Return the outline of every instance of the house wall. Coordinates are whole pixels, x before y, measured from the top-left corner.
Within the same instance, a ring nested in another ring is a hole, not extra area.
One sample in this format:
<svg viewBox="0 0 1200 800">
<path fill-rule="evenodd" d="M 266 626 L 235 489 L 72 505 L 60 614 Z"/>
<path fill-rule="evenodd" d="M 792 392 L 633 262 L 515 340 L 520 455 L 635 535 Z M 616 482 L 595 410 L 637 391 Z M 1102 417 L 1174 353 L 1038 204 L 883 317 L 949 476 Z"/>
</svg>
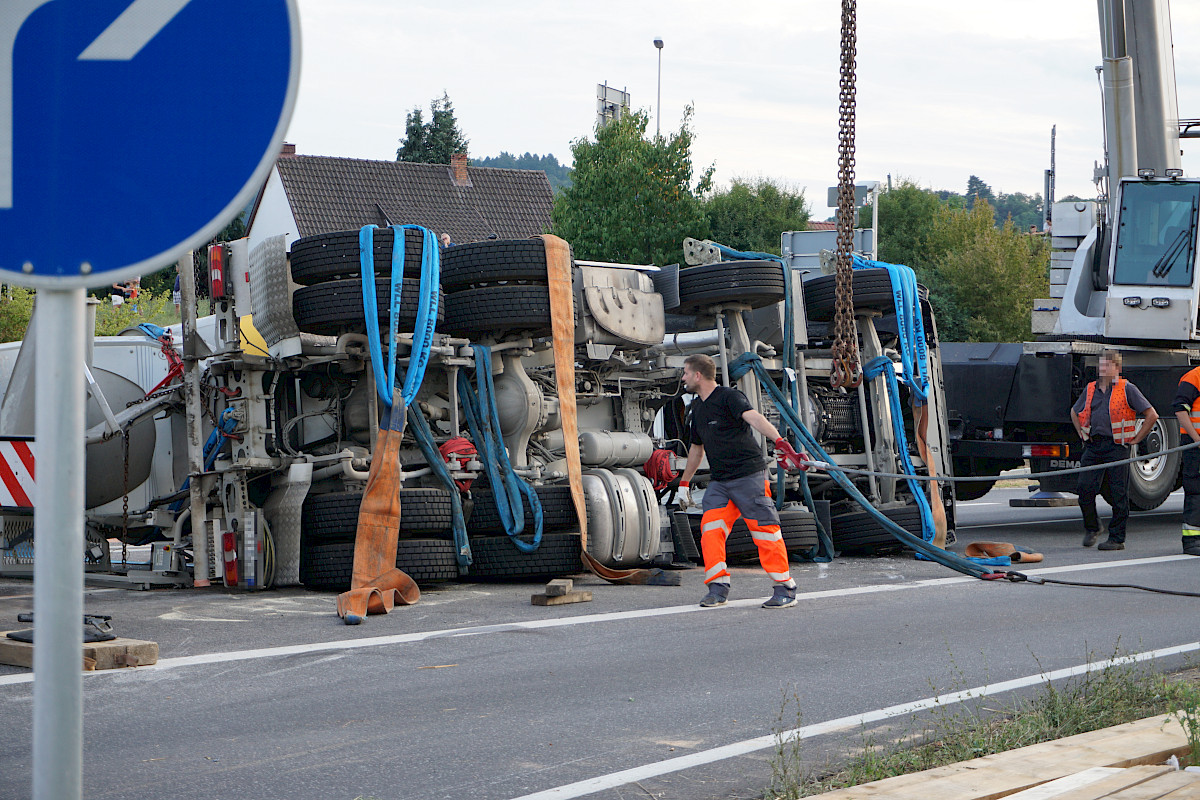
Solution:
<svg viewBox="0 0 1200 800">
<path fill-rule="evenodd" d="M 277 169 L 273 169 L 268 180 L 248 234 L 250 251 L 269 236 L 287 234 L 289 244 L 298 237 L 297 224 L 285 192 Z"/>
</svg>

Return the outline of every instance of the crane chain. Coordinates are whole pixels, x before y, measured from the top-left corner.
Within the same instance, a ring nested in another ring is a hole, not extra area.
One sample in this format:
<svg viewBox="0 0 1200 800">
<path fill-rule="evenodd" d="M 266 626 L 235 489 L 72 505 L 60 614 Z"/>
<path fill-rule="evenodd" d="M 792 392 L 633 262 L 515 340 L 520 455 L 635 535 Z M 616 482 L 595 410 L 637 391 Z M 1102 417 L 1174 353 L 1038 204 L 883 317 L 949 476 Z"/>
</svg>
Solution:
<svg viewBox="0 0 1200 800">
<path fill-rule="evenodd" d="M 853 243 L 855 204 L 855 99 L 856 20 L 855 0 L 842 0 L 839 111 L 837 243 L 836 260 L 836 292 L 835 299 L 832 386 L 854 388 L 862 383 L 862 373 L 859 361 L 853 301 Z"/>
</svg>

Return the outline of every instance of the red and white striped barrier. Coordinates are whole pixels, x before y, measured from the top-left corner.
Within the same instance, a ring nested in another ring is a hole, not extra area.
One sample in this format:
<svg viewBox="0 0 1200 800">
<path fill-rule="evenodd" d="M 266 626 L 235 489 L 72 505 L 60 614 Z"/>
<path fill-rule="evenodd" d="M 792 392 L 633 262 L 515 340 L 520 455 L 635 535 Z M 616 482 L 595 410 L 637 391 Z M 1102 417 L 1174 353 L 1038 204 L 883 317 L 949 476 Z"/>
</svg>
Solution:
<svg viewBox="0 0 1200 800">
<path fill-rule="evenodd" d="M 33 502 L 35 482 L 35 459 L 33 449 L 33 441 L 31 437 L 15 437 L 11 438 L 0 438 L 0 507 L 33 508 Z"/>
</svg>

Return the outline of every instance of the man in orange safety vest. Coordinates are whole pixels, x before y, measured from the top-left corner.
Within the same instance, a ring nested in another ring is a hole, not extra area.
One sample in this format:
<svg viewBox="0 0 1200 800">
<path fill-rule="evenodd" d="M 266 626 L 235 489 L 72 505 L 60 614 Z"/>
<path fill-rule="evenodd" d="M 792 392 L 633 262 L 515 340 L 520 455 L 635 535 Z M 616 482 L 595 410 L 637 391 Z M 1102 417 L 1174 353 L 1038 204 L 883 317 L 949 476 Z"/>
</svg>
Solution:
<svg viewBox="0 0 1200 800">
<path fill-rule="evenodd" d="M 1104 350 L 1099 359 L 1098 380 L 1090 383 L 1071 409 L 1071 418 L 1084 444 L 1080 467 L 1122 461 L 1130 457 L 1131 448 L 1147 436 L 1158 419 L 1157 413 L 1135 385 L 1120 377 L 1122 354 L 1114 350 Z M 1098 546 L 1099 550 L 1123 550 L 1129 511 L 1127 489 L 1129 464 L 1118 464 L 1113 466 L 1080 473 L 1077 490 L 1085 530 L 1083 547 L 1095 545 L 1101 529 L 1094 499 L 1099 492 L 1113 509 L 1107 539 Z M 1138 416 L 1143 417 L 1142 425 L 1138 425 Z"/>
</svg>

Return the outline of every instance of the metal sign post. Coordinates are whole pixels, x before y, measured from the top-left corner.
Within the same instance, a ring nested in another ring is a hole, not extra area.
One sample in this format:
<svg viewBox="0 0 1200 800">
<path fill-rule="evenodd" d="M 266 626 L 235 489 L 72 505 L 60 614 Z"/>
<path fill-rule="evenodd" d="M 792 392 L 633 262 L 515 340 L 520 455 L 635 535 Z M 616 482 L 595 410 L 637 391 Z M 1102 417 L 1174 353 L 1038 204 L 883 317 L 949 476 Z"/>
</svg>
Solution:
<svg viewBox="0 0 1200 800">
<path fill-rule="evenodd" d="M 33 752 L 34 756 L 33 798 L 77 798 L 81 797 L 82 723 L 82 658 L 83 572 L 81 555 L 84 549 L 84 453 L 85 393 L 80 377 L 84 356 L 84 289 L 49 289 L 37 294 L 36 335 L 39 363 L 35 378 L 38 404 L 35 421 L 35 438 L 38 448 L 35 531 L 34 598 L 35 615 Z"/>
<path fill-rule="evenodd" d="M 85 469 L 84 290 L 149 274 L 205 244 L 245 208 L 265 182 L 276 160 L 294 107 L 299 78 L 300 50 L 298 0 L 7 0 L 0 15 L 0 281 L 38 288 L 35 440 L 38 454 L 35 498 L 33 796 L 37 800 L 74 800 L 81 796 L 82 730 L 82 643 Z"/>
</svg>

